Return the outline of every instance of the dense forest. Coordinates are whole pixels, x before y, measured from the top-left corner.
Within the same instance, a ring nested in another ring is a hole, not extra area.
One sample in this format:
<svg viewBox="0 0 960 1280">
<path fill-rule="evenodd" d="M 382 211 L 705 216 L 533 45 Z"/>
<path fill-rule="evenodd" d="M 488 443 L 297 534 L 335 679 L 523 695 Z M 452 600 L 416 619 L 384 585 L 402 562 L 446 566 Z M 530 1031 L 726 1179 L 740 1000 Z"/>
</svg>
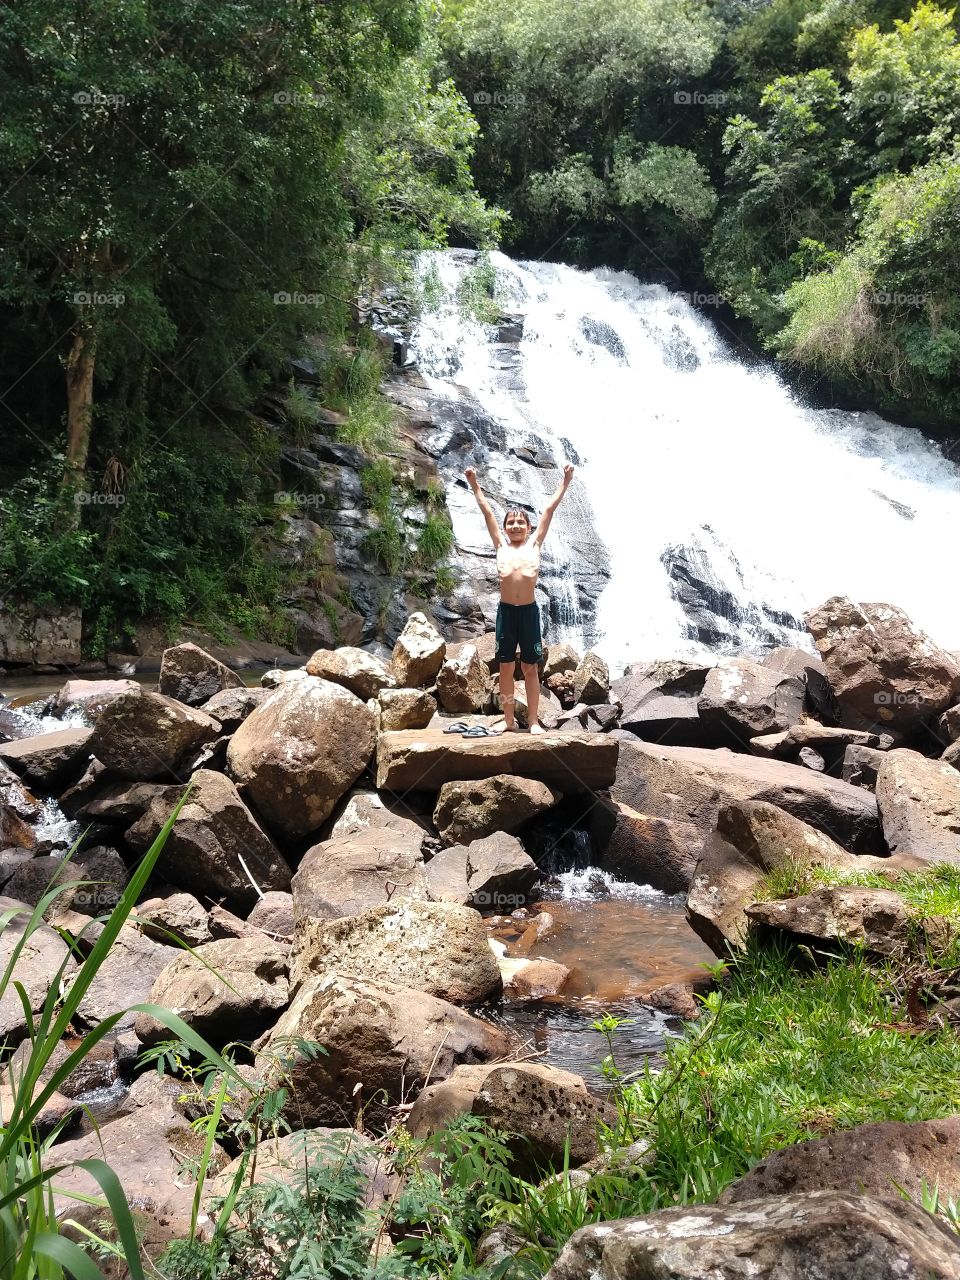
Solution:
<svg viewBox="0 0 960 1280">
<path fill-rule="evenodd" d="M 208 1 L 172 0 L 21 0 L 0 10 L 0 391 L 5 447 L 0 466 L 0 588 L 5 601 L 85 608 L 87 652 L 101 654 L 134 618 L 217 620 L 283 640 L 276 602 L 307 566 L 276 565 L 263 555 L 261 532 L 278 518 L 274 465 L 279 441 L 262 404 L 290 387 L 290 359 L 308 353 L 319 369 L 323 403 L 341 414 L 343 437 L 374 452 L 386 415 L 377 393 L 383 356 L 354 323 L 356 297 L 405 272 L 412 250 L 459 245 L 625 270 L 687 291 L 820 397 L 874 407 L 904 422 L 942 430 L 960 410 L 960 45 L 955 11 L 907 0 L 455 0 Z M 286 399 L 286 428 L 309 430 L 311 407 L 295 394 Z"/>
</svg>

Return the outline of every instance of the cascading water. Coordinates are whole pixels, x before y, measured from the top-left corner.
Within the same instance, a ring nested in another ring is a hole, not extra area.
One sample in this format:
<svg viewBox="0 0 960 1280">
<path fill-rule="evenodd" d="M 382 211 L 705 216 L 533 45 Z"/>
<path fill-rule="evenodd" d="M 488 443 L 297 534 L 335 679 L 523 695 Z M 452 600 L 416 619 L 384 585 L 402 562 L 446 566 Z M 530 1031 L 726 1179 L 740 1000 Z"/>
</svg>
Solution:
<svg viewBox="0 0 960 1280">
<path fill-rule="evenodd" d="M 813 410 L 803 405 L 773 372 L 739 362 L 711 324 L 680 296 L 620 272 L 512 260 L 494 253 L 497 302 L 522 316 L 522 337 L 511 345 L 495 342 L 496 331 L 465 316 L 456 299 L 457 283 L 470 268 L 470 255 L 456 251 L 420 257 L 419 276 L 430 276 L 435 301 L 412 334 L 411 350 L 432 392 L 453 401 L 465 393 L 502 429 L 504 448 L 488 462 L 501 467 L 540 440 L 558 461 L 571 454 L 592 508 L 568 500 L 558 513 L 545 562 L 545 585 L 554 602 L 550 636 L 593 642 L 615 670 L 639 659 L 767 649 L 778 642 L 813 647 L 802 625 L 802 613 L 835 593 L 898 604 L 942 646 L 960 648 L 960 624 L 952 597 L 929 567 L 941 560 L 957 524 L 960 471 L 918 432 L 890 424 L 870 413 Z M 587 636 L 576 589 L 578 546 L 591 519 L 610 554 L 609 581 L 601 593 L 594 626 Z M 469 501 L 451 505 L 459 544 L 482 544 L 484 535 Z M 540 509 L 557 473 L 527 469 L 525 501 Z M 529 477 L 543 474 L 539 493 Z"/>
</svg>

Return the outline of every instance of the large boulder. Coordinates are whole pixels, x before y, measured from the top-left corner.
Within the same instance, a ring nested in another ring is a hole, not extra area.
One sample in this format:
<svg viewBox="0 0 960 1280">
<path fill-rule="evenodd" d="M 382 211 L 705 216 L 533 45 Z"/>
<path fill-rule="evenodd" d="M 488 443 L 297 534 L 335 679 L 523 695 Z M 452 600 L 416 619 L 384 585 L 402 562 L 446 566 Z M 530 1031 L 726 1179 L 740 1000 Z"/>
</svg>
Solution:
<svg viewBox="0 0 960 1280">
<path fill-rule="evenodd" d="M 701 664 L 682 661 L 661 661 L 642 664 L 631 664 L 620 679 L 613 681 L 611 691 L 622 703 L 621 726 L 643 739 L 670 745 L 710 746 L 721 745 L 725 732 L 721 726 L 701 721 L 698 704 L 709 669 Z"/>
<path fill-rule="evenodd" d="M 372 756 L 376 737 L 375 718 L 372 709 L 342 686 L 308 675 L 298 680 L 285 682 L 244 721 L 230 742 L 227 759 L 232 776 L 269 826 L 285 838 L 298 839 L 316 830 L 332 812 L 337 801 L 358 778 Z"/>
<path fill-rule="evenodd" d="M 875 797 L 870 792 L 794 764 L 723 750 L 661 746 L 629 740 L 621 733 L 619 765 L 611 797 L 644 814 L 693 824 L 706 835 L 714 830 L 719 807 L 743 800 L 758 800 L 773 804 L 822 831 L 851 852 L 884 852 Z"/>
<path fill-rule="evenodd" d="M 591 835 L 600 868 L 620 879 L 648 885 L 668 894 L 684 892 L 688 889 L 704 840 L 703 832 L 696 825 L 642 814 L 617 801 L 599 800 L 591 815 Z"/>
<path fill-rule="evenodd" d="M 396 687 L 396 679 L 387 664 L 375 656 L 362 649 L 350 646 L 345 646 L 337 649 L 321 649 L 316 651 L 305 665 L 308 674 L 339 684 L 363 700 L 377 698 L 381 691 Z"/>
<path fill-rule="evenodd" d="M 610 693 L 610 680 L 608 666 L 600 656 L 592 651 L 588 651 L 574 671 L 573 688 L 575 702 L 591 705 L 608 702 Z"/>
<path fill-rule="evenodd" d="M 99 715 L 91 738 L 87 745 L 89 752 L 116 774 L 129 780 L 176 779 L 178 768 L 200 747 L 220 734 L 220 724 L 207 714 L 161 694 L 144 691 L 138 687 L 111 701 Z"/>
<path fill-rule="evenodd" d="M 484 1118 L 491 1126 L 508 1134 L 507 1142 L 521 1171 L 528 1175 L 562 1165 L 567 1151 L 572 1168 L 584 1163 L 598 1154 L 598 1128 L 601 1121 L 610 1122 L 613 1108 L 590 1093 L 582 1077 L 544 1064 L 513 1063 L 491 1066 L 460 1066 L 445 1081 L 428 1086 L 417 1098 L 406 1123 L 414 1137 L 425 1138 L 443 1128 L 459 1115 L 470 1114 Z"/>
<path fill-rule="evenodd" d="M 392 664 L 398 687 L 427 687 L 434 684 L 444 660 L 446 647 L 444 639 L 424 614 L 415 611 L 408 619 L 394 646 Z"/>
<path fill-rule="evenodd" d="M 931 862 L 942 861 L 960 864 L 960 771 L 942 760 L 931 760 L 912 750 L 896 749 L 886 754 L 878 769 L 876 780 L 876 795 L 886 842 L 893 853 L 904 852 Z"/>
<path fill-rule="evenodd" d="M 437 712 L 437 703 L 434 697 L 424 690 L 407 688 L 387 689 L 381 691 L 379 698 L 381 710 L 381 728 L 385 731 L 412 730 L 426 727 Z"/>
<path fill-rule="evenodd" d="M 165 650 L 162 656 L 158 686 L 159 693 L 191 706 L 199 706 L 224 689 L 243 687 L 243 681 L 238 675 L 194 643 L 184 643 Z"/>
<path fill-rule="evenodd" d="M 232 906 L 242 909 L 253 907 L 261 891 L 289 888 L 291 872 L 284 858 L 241 799 L 233 783 L 223 774 L 201 769 L 192 777 L 190 793 L 172 828 L 158 862 L 158 870 L 179 887 L 210 897 L 224 898 Z M 152 800 L 146 812 L 126 833 L 127 842 L 139 852 L 146 852 L 161 830 L 181 797 L 183 788 L 167 788 Z"/>
<path fill-rule="evenodd" d="M 392 982 L 347 976 L 331 971 L 312 976 L 301 986 L 289 1008 L 258 1047 L 257 1071 L 267 1076 L 279 1056 L 290 1055 L 290 1038 L 321 1042 L 326 1052 L 314 1058 L 297 1058 L 289 1070 L 290 1111 L 305 1128 L 323 1124 L 352 1123 L 362 1108 L 366 1123 L 384 1120 L 388 1108 L 402 1102 L 429 1080 L 444 1080 L 460 1063 L 477 1063 L 507 1057 L 515 1046 L 509 1034 L 443 1000 Z"/>
<path fill-rule="evenodd" d="M 437 692 L 440 704 L 445 711 L 455 714 L 467 714 L 481 711 L 486 703 L 487 691 L 488 669 L 481 659 L 475 646 L 466 643 L 455 656 L 446 658 L 436 678 Z"/>
<path fill-rule="evenodd" d="M 68 728 L 0 745 L 0 760 L 27 781 L 45 791 L 58 792 L 77 779 L 84 771 L 89 755 L 89 746 L 93 731 L 88 728 Z"/>
<path fill-rule="evenodd" d="M 727 805 L 719 810 L 716 831 L 707 838 L 695 868 L 687 899 L 687 917 L 694 930 L 721 957 L 744 945 L 748 930 L 746 908 L 756 900 L 758 887 L 768 872 L 778 867 L 816 865 L 839 869 L 856 867 L 856 860 L 827 836 L 769 803 L 745 801 Z"/>
<path fill-rule="evenodd" d="M 215 694 L 203 704 L 201 709 L 220 723 L 224 733 L 232 734 L 255 708 L 262 704 L 270 695 L 270 690 L 260 687 L 256 688 L 240 687 L 223 689 Z"/>
<path fill-rule="evenodd" d="M 456 904 L 397 899 L 352 917 L 331 921 L 303 919 L 297 923 L 291 960 L 291 985 L 295 991 L 310 976 L 331 970 L 375 981 L 392 981 L 455 1003 L 475 1003 L 500 990 L 501 980 L 498 965 L 487 943 L 486 931 L 480 913 Z"/>
<path fill-rule="evenodd" d="M 804 708 L 804 684 L 798 677 L 765 666 L 748 658 L 724 658 L 708 672 L 698 703 L 699 714 L 704 723 L 721 725 L 745 746 L 753 735 L 780 732 L 799 722 Z"/>
<path fill-rule="evenodd" d="M 837 595 L 806 615 L 806 621 L 821 654 L 834 691 L 845 713 L 853 713 L 853 722 L 880 723 L 907 733 L 954 704 L 960 694 L 960 663 L 915 626 L 901 609 L 886 603 L 861 603 Z"/>
<path fill-rule="evenodd" d="M 749 904 L 744 911 L 751 924 L 762 929 L 782 931 L 798 937 L 805 942 L 834 944 L 838 942 L 857 944 L 873 953 L 886 956 L 905 955 L 916 936 L 916 926 L 901 897 L 892 889 L 863 888 L 856 886 L 822 887 L 793 898 Z"/>
<path fill-rule="evenodd" d="M 421 816 L 408 799 L 381 795 L 377 792 L 357 790 L 350 794 L 339 809 L 329 833 L 330 838 L 358 834 L 371 829 L 377 830 L 385 837 L 387 833 L 396 833 L 404 843 L 414 834 L 412 828 L 419 827 L 421 840 L 427 837 L 435 838 L 428 817 Z M 429 807 L 424 810 L 429 815 Z"/>
<path fill-rule="evenodd" d="M 764 655 L 761 660 L 763 666 L 795 676 L 803 681 L 805 688 L 805 703 L 807 710 L 819 720 L 827 724 L 836 724 L 840 715 L 840 707 L 832 690 L 825 665 L 819 656 L 798 648 L 787 646 L 779 646 Z"/>
<path fill-rule="evenodd" d="M 34 1014 L 41 1009 L 62 965 L 64 978 L 68 981 L 78 968 L 67 944 L 56 930 L 42 922 L 30 932 L 28 940 L 21 946 L 31 915 L 31 907 L 8 896 L 0 897 L 0 914 L 13 913 L 0 932 L 0 972 L 5 972 L 16 948 L 21 947 L 10 981 L 0 997 L 0 1041 L 12 1046 L 20 1042 L 28 1034 L 24 1005 L 13 982 L 22 985 L 27 1003 Z"/>
<path fill-rule="evenodd" d="M 275 1022 L 289 1002 L 287 949 L 265 936 L 211 941 L 179 955 L 170 961 L 153 983 L 148 1002 L 174 1011 L 191 1027 L 206 1039 L 221 1045 L 235 1038 L 250 1039 Z M 142 1043 L 150 1045 L 171 1037 L 168 1029 L 151 1015 L 141 1012 L 136 1018 L 135 1031 Z"/>
<path fill-rule="evenodd" d="M 868 1195 L 899 1201 L 903 1192 L 918 1204 L 926 1188 L 937 1187 L 942 1203 L 960 1200 L 960 1116 L 953 1116 L 915 1123 L 889 1122 L 862 1125 L 775 1151 L 726 1188 L 717 1200 L 721 1206 L 773 1196 L 819 1190 Z"/>
<path fill-rule="evenodd" d="M 31 606 L 19 606 L 16 614 L 7 607 L 0 611 L 0 664 L 26 665 L 31 664 L 41 665 L 54 664 L 74 667 L 81 661 L 82 617 L 81 608 L 66 608 L 57 613 Z"/>
<path fill-rule="evenodd" d="M 960 1274 L 960 1241 L 949 1228 L 912 1203 L 881 1201 L 859 1193 L 816 1190 L 727 1205 L 686 1205 L 636 1217 L 598 1223 L 579 1229 L 570 1238 L 544 1280 L 718 1280 L 881 1280 L 951 1280 Z"/>
<path fill-rule="evenodd" d="M 486 837 L 440 850 L 426 866 L 426 880 L 431 897 L 437 900 L 459 902 L 479 910 L 504 912 L 523 905 L 538 875 L 537 865 L 515 837 L 502 831 Z"/>
<path fill-rule="evenodd" d="M 109 679 L 97 680 L 71 679 L 66 682 L 52 699 L 49 713 L 61 719 L 79 721 L 92 726 L 104 708 L 121 695 L 138 689 L 137 682 L 129 679 Z"/>
<path fill-rule="evenodd" d="M 421 847 L 424 831 L 415 822 L 401 819 L 403 826 L 371 827 L 352 833 L 337 833 L 308 850 L 292 880 L 294 917 L 333 920 L 357 915 L 373 907 L 384 905 L 396 895 L 412 899 L 426 900 L 428 894 Z"/>
<path fill-rule="evenodd" d="M 444 782 L 473 780 L 506 774 L 534 778 L 564 793 L 592 791 L 610 785 L 615 779 L 619 743 L 607 734 L 584 736 L 549 732 L 538 736 L 515 733 L 466 740 L 456 735 L 445 735 L 440 727 L 432 727 L 424 731 L 381 733 L 377 748 L 377 788 L 398 792 L 425 790 L 436 792 Z"/>
<path fill-rule="evenodd" d="M 499 832 L 513 833 L 521 829 L 531 818 L 555 805 L 561 798 L 560 793 L 533 779 L 504 774 L 469 782 L 448 782 L 441 785 L 433 815 L 434 824 L 445 844 L 465 844 Z"/>
</svg>

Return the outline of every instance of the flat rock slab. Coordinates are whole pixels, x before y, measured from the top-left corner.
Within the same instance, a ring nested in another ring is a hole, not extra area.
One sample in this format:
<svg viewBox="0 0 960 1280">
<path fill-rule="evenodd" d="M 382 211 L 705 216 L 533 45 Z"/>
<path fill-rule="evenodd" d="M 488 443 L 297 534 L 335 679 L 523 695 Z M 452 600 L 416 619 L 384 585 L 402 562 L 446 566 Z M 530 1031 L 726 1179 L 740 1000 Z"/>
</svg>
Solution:
<svg viewBox="0 0 960 1280">
<path fill-rule="evenodd" d="M 591 791 L 613 785 L 620 747 L 617 740 L 602 734 L 547 733 L 539 736 L 517 733 L 463 740 L 458 734 L 446 735 L 439 728 L 419 730 L 380 733 L 377 752 L 377 788 L 398 792 L 410 790 L 438 791 L 444 782 L 484 779 L 504 773 L 533 778 L 566 794 Z"/>
</svg>

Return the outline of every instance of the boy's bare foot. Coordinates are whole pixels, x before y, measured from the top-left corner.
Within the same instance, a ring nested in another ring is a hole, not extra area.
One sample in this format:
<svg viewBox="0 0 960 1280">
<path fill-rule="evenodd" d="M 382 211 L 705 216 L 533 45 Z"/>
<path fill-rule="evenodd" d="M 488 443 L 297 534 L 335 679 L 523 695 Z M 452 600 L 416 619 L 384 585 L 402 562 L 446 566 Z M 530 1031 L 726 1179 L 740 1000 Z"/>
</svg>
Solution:
<svg viewBox="0 0 960 1280">
<path fill-rule="evenodd" d="M 529 733 L 537 735 L 543 735 L 546 731 L 538 722 L 530 726 Z"/>
</svg>

